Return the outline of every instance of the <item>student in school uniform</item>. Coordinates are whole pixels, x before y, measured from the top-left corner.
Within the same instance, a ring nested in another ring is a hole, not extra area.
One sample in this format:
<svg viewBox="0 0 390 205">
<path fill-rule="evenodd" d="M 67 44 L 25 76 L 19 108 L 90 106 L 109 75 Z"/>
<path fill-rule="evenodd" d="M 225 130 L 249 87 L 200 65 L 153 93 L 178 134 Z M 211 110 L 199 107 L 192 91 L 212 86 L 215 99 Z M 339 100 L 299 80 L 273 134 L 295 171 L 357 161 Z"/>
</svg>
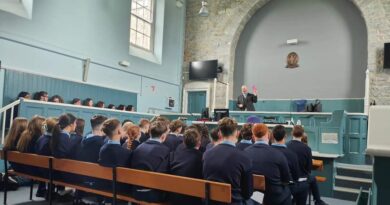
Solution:
<svg viewBox="0 0 390 205">
<path fill-rule="evenodd" d="M 82 100 L 78 98 L 74 98 L 71 102 L 71 104 L 76 105 L 80 105 L 78 106 L 82 105 L 81 101 Z"/>
<path fill-rule="evenodd" d="M 92 99 L 90 98 L 86 98 L 83 102 L 83 106 L 92 107 L 93 107 L 94 104 Z"/>
<path fill-rule="evenodd" d="M 134 150 L 141 144 L 140 140 L 141 134 L 140 128 L 138 126 L 131 124 L 126 130 L 127 133 L 125 134 L 129 137 L 128 138 L 124 144 L 121 146 L 125 148 L 133 151 Z"/>
<path fill-rule="evenodd" d="M 84 134 L 85 120 L 81 118 L 77 118 L 76 121 L 76 126 L 75 131 L 71 133 L 70 140 L 70 156 L 68 156 L 72 159 L 76 159 L 78 153 L 81 148 L 81 142 L 83 138 Z"/>
<path fill-rule="evenodd" d="M 315 202 L 315 205 L 324 205 L 328 204 L 321 200 L 321 199 L 315 177 L 311 175 L 312 163 L 312 153 L 311 148 L 301 141 L 304 136 L 305 132 L 303 127 L 299 125 L 295 125 L 292 132 L 293 138 L 294 139 L 287 143 L 287 147 L 298 156 L 299 166 L 300 172 L 304 175 L 308 177 L 308 182 L 312 188 L 313 197 Z"/>
<path fill-rule="evenodd" d="M 78 160 L 87 162 L 96 163 L 98 162 L 100 149 L 104 144 L 105 139 L 105 135 L 102 131 L 102 126 L 103 122 L 107 119 L 105 116 L 99 115 L 94 115 L 90 121 L 92 130 L 92 133 L 89 134 L 85 136 L 81 142 L 81 145 L 80 150 L 77 157 Z"/>
<path fill-rule="evenodd" d="M 16 151 L 17 144 L 19 140 L 22 133 L 27 129 L 28 121 L 26 118 L 20 117 L 16 117 L 13 121 L 12 126 L 11 126 L 5 139 L 5 143 L 3 149 L 5 151 Z"/>
<path fill-rule="evenodd" d="M 51 97 L 49 101 L 51 102 L 58 103 L 64 103 L 64 102 L 63 98 L 59 95 L 55 95 Z"/>
<path fill-rule="evenodd" d="M 17 151 L 24 153 L 32 153 L 36 154 L 36 148 L 37 142 L 39 138 L 43 133 L 43 129 L 42 129 L 45 118 L 38 116 L 34 116 L 30 121 L 27 126 L 27 129 L 24 130 L 21 135 L 16 147 Z M 13 163 L 12 165 L 14 170 L 20 172 L 33 175 L 36 176 L 41 176 L 41 172 L 39 168 L 26 165 L 17 164 Z M 45 193 L 45 186 L 46 185 L 42 184 L 37 191 L 36 195 L 41 198 Z"/>
<path fill-rule="evenodd" d="M 130 155 L 131 151 L 125 148 L 120 145 L 120 139 L 123 133 L 120 121 L 116 119 L 109 119 L 104 122 L 102 126 L 102 130 L 109 139 L 107 143 L 102 146 L 99 153 L 99 159 L 98 161 L 100 165 L 108 167 L 118 167 L 116 166 L 124 167 L 129 166 L 130 162 Z"/>
<path fill-rule="evenodd" d="M 163 119 L 159 119 L 151 123 L 150 128 L 150 134 L 151 138 L 145 142 L 140 145 L 133 151 L 131 161 L 131 168 L 162 173 L 168 173 L 169 167 L 169 157 L 170 151 L 168 147 L 163 144 L 164 141 L 168 133 L 168 126 L 169 122 Z M 137 199 L 142 201 L 153 202 L 161 202 L 166 201 L 166 193 L 161 191 L 146 188 L 137 186 L 134 186 L 132 190 L 132 196 Z"/>
<path fill-rule="evenodd" d="M 48 93 L 45 91 L 38 91 L 40 92 L 36 92 L 33 97 L 34 101 L 35 100 L 41 101 L 48 102 Z"/>
<path fill-rule="evenodd" d="M 44 134 L 37 140 L 35 148 L 36 154 L 42 155 L 45 156 L 51 156 L 51 150 L 49 144 L 51 136 L 52 138 L 52 133 L 54 128 L 57 124 L 59 119 L 55 118 L 48 118 L 44 121 L 43 125 L 44 129 Z M 46 187 L 46 183 L 42 182 L 39 182 L 38 188 L 36 193 L 36 197 L 46 197 L 47 191 Z M 47 169 L 39 168 L 39 172 L 41 176 L 48 177 L 48 171 Z"/>
<path fill-rule="evenodd" d="M 203 171 L 204 179 L 214 181 L 231 184 L 232 188 L 232 204 L 237 205 L 246 204 L 252 195 L 253 191 L 253 187 L 252 164 L 250 159 L 245 154 L 245 153 L 236 148 L 236 144 L 238 136 L 237 125 L 235 120 L 228 118 L 224 118 L 218 122 L 219 134 L 223 137 L 223 141 L 218 145 L 205 153 L 203 163 Z M 222 203 L 213 202 L 210 204 L 220 204 Z"/>
<path fill-rule="evenodd" d="M 286 140 L 287 136 L 285 128 L 281 124 L 274 127 L 272 132 L 274 141 L 272 145 L 275 149 L 279 150 L 287 159 L 290 172 L 293 183 L 294 184 L 290 184 L 290 189 L 292 193 L 293 197 L 293 202 L 297 205 L 306 205 L 309 186 L 308 185 L 308 177 L 305 175 L 300 173 L 298 159 L 296 154 L 287 148 L 286 144 Z"/>
<path fill-rule="evenodd" d="M 36 153 L 35 150 L 36 143 L 39 138 L 43 133 L 42 125 L 45 120 L 46 119 L 40 116 L 34 116 L 30 121 L 27 126 L 27 129 L 23 131 L 17 144 L 17 151 L 24 153 Z"/>
<path fill-rule="evenodd" d="M 253 164 L 253 173 L 256 174 L 265 176 L 265 182 L 266 188 L 263 201 L 263 204 L 276 205 L 292 205 L 291 197 L 291 193 L 289 188 L 289 184 L 291 180 L 290 173 L 287 160 L 285 156 L 280 152 L 274 148 L 269 145 L 269 132 L 268 127 L 264 124 L 260 124 L 253 125 L 252 132 L 255 143 L 244 150 L 249 157 L 250 157 Z"/>
<path fill-rule="evenodd" d="M 120 120 L 113 119 L 108 119 L 104 122 L 102 126 L 102 130 L 109 139 L 106 144 L 103 145 L 100 150 L 98 163 L 102 166 L 109 167 L 128 167 L 130 164 L 131 151 L 127 149 L 122 147 L 120 143 L 121 136 L 123 135 L 123 131 Z M 103 181 L 97 186 L 101 186 L 101 188 L 107 190 L 107 189 L 112 190 L 112 181 Z M 118 193 L 124 193 L 130 189 L 130 186 L 126 185 L 118 184 Z M 112 203 L 112 199 L 105 198 L 105 203 Z M 121 204 L 126 204 L 128 203 L 122 202 L 118 202 Z"/>
<path fill-rule="evenodd" d="M 219 132 L 218 128 L 213 128 L 210 133 L 211 142 L 208 143 L 206 147 L 205 152 L 206 152 L 217 145 L 221 143 L 223 138 L 219 136 Z"/>
<path fill-rule="evenodd" d="M 105 108 L 105 105 L 103 101 L 99 101 L 96 103 L 96 107 L 99 108 Z"/>
<path fill-rule="evenodd" d="M 142 143 L 146 141 L 150 138 L 149 131 L 150 125 L 150 121 L 146 119 L 141 119 L 139 123 L 139 126 L 141 130 L 141 134 L 140 141 Z"/>
<path fill-rule="evenodd" d="M 183 139 L 181 134 L 184 123 L 180 120 L 174 120 L 169 124 L 169 128 L 170 132 L 167 136 L 163 144 L 167 146 L 170 150 L 171 152 L 175 151 L 179 144 L 180 145 L 183 141 Z"/>
<path fill-rule="evenodd" d="M 199 150 L 201 142 L 201 137 L 198 131 L 193 128 L 188 128 L 184 133 L 184 143 L 185 147 L 181 149 L 176 149 L 176 151 L 172 152 L 170 156 L 170 173 L 174 175 L 202 179 L 202 154 Z M 199 198 L 187 196 L 176 194 L 170 194 L 169 200 L 172 205 L 179 205 L 183 204 L 190 205 L 197 205 L 202 204 L 202 200 Z"/>
<path fill-rule="evenodd" d="M 206 146 L 211 142 L 209 134 L 209 130 L 207 126 L 203 124 L 194 124 L 196 125 L 192 125 L 194 126 L 199 130 L 199 134 L 200 132 L 202 138 L 201 139 L 201 145 L 199 149 L 203 154 L 206 150 Z"/>
<path fill-rule="evenodd" d="M 252 124 L 244 124 L 240 131 L 240 136 L 241 140 L 237 143 L 237 148 L 241 150 L 243 150 L 253 144 L 252 141 Z"/>
<path fill-rule="evenodd" d="M 51 152 L 53 157 L 60 158 L 70 158 L 71 151 L 70 148 L 70 133 L 74 132 L 74 131 L 76 127 L 76 118 L 73 114 L 67 113 L 62 115 L 58 118 L 58 122 L 56 126 L 54 127 L 53 131 L 52 136 L 50 139 L 50 146 Z"/>
</svg>

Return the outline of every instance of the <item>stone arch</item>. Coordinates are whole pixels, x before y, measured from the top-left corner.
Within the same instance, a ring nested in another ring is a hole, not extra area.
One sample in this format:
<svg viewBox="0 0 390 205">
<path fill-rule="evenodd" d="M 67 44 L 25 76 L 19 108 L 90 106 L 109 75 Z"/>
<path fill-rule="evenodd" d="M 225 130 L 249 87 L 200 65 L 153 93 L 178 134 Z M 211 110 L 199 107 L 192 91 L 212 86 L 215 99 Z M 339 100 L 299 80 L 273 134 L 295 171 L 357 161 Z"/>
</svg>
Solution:
<svg viewBox="0 0 390 205">
<path fill-rule="evenodd" d="M 357 0 L 350 0 L 360 11 L 365 22 L 367 30 L 368 42 L 368 69 L 374 72 L 378 72 L 382 64 L 383 54 L 383 44 L 386 40 L 390 39 L 390 35 L 386 32 L 386 28 L 390 28 L 390 20 L 386 17 L 390 15 L 386 13 L 384 0 L 374 0 L 369 2 Z M 230 84 L 229 98 L 232 99 L 233 95 L 233 89 L 234 83 L 233 83 L 235 60 L 235 53 L 239 38 L 246 25 L 255 13 L 271 0 L 247 0 L 246 3 L 240 4 L 238 9 L 241 13 L 238 15 L 230 15 L 230 18 L 225 23 L 230 25 L 227 27 L 223 24 L 220 24 L 220 27 L 224 27 L 229 29 L 225 31 L 227 42 L 225 42 L 228 46 L 226 47 L 227 53 L 224 55 L 229 57 L 225 60 L 225 67 L 230 68 L 224 77 Z M 375 9 L 375 15 L 373 15 L 373 9 Z"/>
</svg>

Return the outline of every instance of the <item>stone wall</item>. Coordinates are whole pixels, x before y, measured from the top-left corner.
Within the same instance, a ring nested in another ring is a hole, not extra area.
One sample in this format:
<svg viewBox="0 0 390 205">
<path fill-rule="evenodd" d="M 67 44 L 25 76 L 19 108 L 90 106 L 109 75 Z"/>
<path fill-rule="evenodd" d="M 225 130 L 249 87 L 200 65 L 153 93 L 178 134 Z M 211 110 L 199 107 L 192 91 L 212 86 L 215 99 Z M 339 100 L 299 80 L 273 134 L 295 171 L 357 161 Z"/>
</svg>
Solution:
<svg viewBox="0 0 390 205">
<path fill-rule="evenodd" d="M 233 95 L 233 86 L 240 86 L 233 83 L 235 52 L 238 40 L 246 24 L 256 11 L 271 0 L 208 0 L 208 7 L 211 14 L 207 17 L 200 17 L 198 13 L 201 6 L 200 0 L 187 0 L 186 34 L 185 43 L 184 68 L 184 90 L 188 81 L 188 62 L 196 60 L 218 59 L 224 68 L 224 73 L 220 76 L 218 80 L 224 82 L 229 83 L 229 98 L 232 99 Z M 362 13 L 362 15 L 366 22 L 368 35 L 368 68 L 371 72 L 370 87 L 370 96 L 371 100 L 375 100 L 377 104 L 390 104 L 390 71 L 383 70 L 383 42 L 390 42 L 390 0 L 351 0 Z M 226 100 L 226 92 L 217 92 L 216 107 L 224 107 Z"/>
</svg>

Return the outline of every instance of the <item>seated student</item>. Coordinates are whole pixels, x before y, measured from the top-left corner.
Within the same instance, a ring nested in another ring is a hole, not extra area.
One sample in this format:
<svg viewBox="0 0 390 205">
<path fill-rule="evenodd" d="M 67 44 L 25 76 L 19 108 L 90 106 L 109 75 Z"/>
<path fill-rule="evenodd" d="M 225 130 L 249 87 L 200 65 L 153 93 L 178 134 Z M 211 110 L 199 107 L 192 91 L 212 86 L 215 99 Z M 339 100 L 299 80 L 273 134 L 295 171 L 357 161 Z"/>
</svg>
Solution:
<svg viewBox="0 0 390 205">
<path fill-rule="evenodd" d="M 40 116 L 34 116 L 30 121 L 27 126 L 27 129 L 24 130 L 21 135 L 16 147 L 18 152 L 27 153 L 36 153 L 35 149 L 36 143 L 39 138 L 43 133 L 42 125 L 45 120 L 46 119 Z M 28 174 L 36 175 L 37 173 L 37 169 L 33 167 L 25 165 L 15 164 L 14 162 L 14 168 L 16 172 L 17 171 Z"/>
<path fill-rule="evenodd" d="M 146 119 L 141 119 L 139 123 L 139 126 L 141 130 L 141 135 L 140 142 L 142 143 L 148 140 L 150 137 L 149 133 L 150 121 Z"/>
<path fill-rule="evenodd" d="M 107 107 L 107 109 L 114 109 L 115 111 L 116 108 L 114 104 L 109 104 Z"/>
<path fill-rule="evenodd" d="M 96 115 L 90 120 L 92 131 L 92 133 L 87 135 L 82 141 L 81 143 L 81 147 L 77 157 L 78 160 L 83 161 L 94 163 L 97 163 L 99 158 L 99 153 L 101 148 L 104 144 L 105 139 L 105 135 L 102 131 L 102 126 L 103 122 L 107 119 L 105 116 L 100 115 Z"/>
<path fill-rule="evenodd" d="M 125 134 L 129 137 L 128 138 L 124 144 L 122 146 L 127 149 L 131 150 L 135 150 L 141 143 L 140 142 L 141 132 L 139 127 L 133 124 L 129 126 L 126 131 L 127 133 Z"/>
<path fill-rule="evenodd" d="M 12 110 L 10 109 L 6 111 L 6 128 L 10 128 L 11 121 L 18 117 L 19 105 L 15 105 L 13 111 L 13 119 L 11 119 L 11 112 Z M 18 95 L 16 99 L 14 100 L 25 99 L 30 99 L 30 93 L 29 93 L 25 91 L 21 91 Z"/>
<path fill-rule="evenodd" d="M 217 145 L 221 143 L 223 139 L 224 138 L 220 137 L 218 128 L 213 128 L 210 133 L 211 141 L 209 144 L 207 144 L 205 152 L 206 152 Z"/>
<path fill-rule="evenodd" d="M 74 98 L 71 103 L 71 104 L 76 105 L 81 105 L 81 100 L 78 98 Z"/>
<path fill-rule="evenodd" d="M 51 97 L 49 101 L 51 102 L 58 103 L 64 103 L 64 101 L 62 97 L 58 95 L 55 95 Z"/>
<path fill-rule="evenodd" d="M 167 173 L 169 168 L 169 157 L 170 151 L 168 147 L 162 144 L 164 141 L 168 133 L 168 121 L 160 119 L 162 120 L 157 120 L 151 123 L 150 132 L 151 138 L 137 147 L 133 152 L 131 160 L 131 168 L 162 173 Z M 152 202 L 162 202 L 166 200 L 166 195 L 164 192 L 146 188 L 137 186 L 134 186 L 132 190 L 132 195 L 135 199 L 143 201 Z"/>
<path fill-rule="evenodd" d="M 263 202 L 264 204 L 281 205 L 288 205 L 292 204 L 291 199 L 291 193 L 288 185 L 291 180 L 290 177 L 290 173 L 287 160 L 285 156 L 280 152 L 274 148 L 269 145 L 269 132 L 268 127 L 264 124 L 255 124 L 252 129 L 253 136 L 255 143 L 244 150 L 251 159 L 253 164 L 253 173 L 256 174 L 265 176 L 265 182 L 266 188 Z"/>
<path fill-rule="evenodd" d="M 46 119 L 43 124 L 44 130 L 44 134 L 38 139 L 35 147 L 36 151 L 37 154 L 46 156 L 50 156 L 52 155 L 50 147 L 50 139 L 52 136 L 52 135 L 54 128 L 58 123 L 58 119 L 56 118 L 51 117 Z"/>
<path fill-rule="evenodd" d="M 48 102 L 48 93 L 45 91 L 38 91 L 40 92 L 36 92 L 34 95 L 33 99 L 35 100 Z"/>
<path fill-rule="evenodd" d="M 169 128 L 170 132 L 167 136 L 163 144 L 167 146 L 169 148 L 171 152 L 176 150 L 176 149 L 183 141 L 182 135 L 181 134 L 184 123 L 180 120 L 174 120 L 169 124 Z"/>
<path fill-rule="evenodd" d="M 54 128 L 57 124 L 59 119 L 55 118 L 48 118 L 44 121 L 43 125 L 44 129 L 44 134 L 38 139 L 35 147 L 36 153 L 37 154 L 47 156 L 52 156 L 49 144 L 52 133 Z M 36 197 L 45 197 L 47 191 L 46 187 L 46 183 L 42 182 L 40 182 L 36 193 Z M 39 168 L 40 175 L 43 176 L 48 177 L 48 171 L 47 169 Z"/>
<path fill-rule="evenodd" d="M 105 108 L 105 105 L 103 101 L 99 101 L 96 103 L 96 107 L 99 108 Z"/>
<path fill-rule="evenodd" d="M 206 150 L 206 146 L 211 142 L 209 134 L 209 131 L 207 126 L 203 124 L 194 124 L 196 125 L 192 125 L 196 127 L 201 135 L 202 139 L 201 137 L 201 145 L 199 149 L 203 154 Z"/>
<path fill-rule="evenodd" d="M 125 105 L 121 104 L 117 107 L 117 110 L 124 111 L 125 111 Z"/>
<path fill-rule="evenodd" d="M 102 130 L 109 139 L 106 144 L 101 147 L 99 154 L 99 159 L 98 161 L 101 166 L 110 167 L 126 167 L 130 165 L 131 151 L 121 146 L 120 143 L 121 136 L 123 135 L 123 132 L 120 121 L 116 119 L 109 119 L 104 122 L 102 126 Z M 108 190 L 106 189 L 112 190 L 112 181 L 103 181 L 98 185 L 103 189 Z M 123 193 L 131 187 L 127 185 L 118 185 L 118 192 Z M 105 203 L 112 203 L 112 199 L 105 199 Z M 126 202 L 122 204 L 127 204 Z"/>
<path fill-rule="evenodd" d="M 26 118 L 18 117 L 14 119 L 12 125 L 9 130 L 7 136 L 6 134 L 5 143 L 3 149 L 5 151 L 17 151 L 17 145 L 19 141 L 21 134 L 27 129 L 28 121 Z M 20 165 L 16 163 L 10 162 L 11 168 L 15 170 L 20 170 L 18 166 L 20 166 Z"/>
<path fill-rule="evenodd" d="M 76 127 L 76 118 L 73 114 L 67 113 L 62 115 L 58 118 L 58 122 L 56 126 L 54 127 L 53 131 L 52 136 L 50 139 L 50 146 L 51 152 L 53 157 L 60 158 L 70 158 L 71 153 L 70 146 L 70 133 L 74 132 L 74 131 Z"/>
<path fill-rule="evenodd" d="M 126 111 L 131 112 L 135 112 L 135 107 L 133 105 L 129 105 L 127 106 L 126 107 Z"/>
<path fill-rule="evenodd" d="M 185 131 L 184 136 L 184 141 L 185 147 L 181 149 L 176 149 L 176 151 L 172 152 L 170 156 L 170 174 L 181 176 L 202 179 L 202 154 L 199 149 L 201 142 L 201 137 L 198 131 L 194 128 L 190 128 Z M 176 194 L 171 194 L 169 197 L 171 205 L 180 205 L 184 204 L 189 205 L 197 205 L 202 204 L 202 200 L 199 198 L 187 196 Z"/>
<path fill-rule="evenodd" d="M 93 100 L 90 98 L 86 98 L 83 102 L 83 106 L 92 107 L 93 107 Z"/>
<path fill-rule="evenodd" d="M 71 133 L 70 140 L 70 156 L 68 156 L 72 159 L 76 159 L 77 158 L 77 154 L 79 151 L 81 147 L 81 142 L 83 138 L 84 134 L 85 120 L 81 118 L 77 118 L 76 121 L 76 126 L 75 131 Z"/>
<path fill-rule="evenodd" d="M 128 134 L 127 130 L 132 126 L 135 124 L 131 121 L 129 120 L 125 120 L 122 122 L 123 136 L 122 136 L 120 141 L 122 146 L 123 145 L 127 142 L 127 141 L 129 137 Z M 125 147 L 127 147 L 126 145 Z"/>
<path fill-rule="evenodd" d="M 110 167 L 115 167 L 119 166 L 121 167 L 125 167 L 130 165 L 130 154 L 131 152 L 127 149 L 123 148 L 120 144 L 120 139 L 123 133 L 120 121 L 116 119 L 109 119 L 104 122 L 102 126 L 102 130 L 109 139 L 107 143 L 102 146 L 99 153 L 99 159 L 98 161 L 100 165 Z"/>
<path fill-rule="evenodd" d="M 239 205 L 244 204 L 251 198 L 253 191 L 253 187 L 252 164 L 249 158 L 241 151 L 236 148 L 237 136 L 238 138 L 237 124 L 235 120 L 228 118 L 223 118 L 218 123 L 219 134 L 223 137 L 223 141 L 218 145 L 205 153 L 203 163 L 203 171 L 204 179 L 214 181 L 231 184 L 232 195 L 232 204 L 236 204 Z M 222 204 L 220 203 L 214 202 L 210 204 Z"/>
<path fill-rule="evenodd" d="M 328 204 L 321 200 L 320 190 L 319 190 L 316 178 L 310 174 L 308 177 L 309 177 L 309 185 L 311 192 L 312 192 L 314 201 L 316 205 L 326 205 Z M 288 148 L 299 149 L 295 147 L 300 144 L 298 143 L 300 139 L 303 144 L 307 145 L 307 136 L 305 132 L 304 131 L 302 137 L 295 137 L 294 134 L 294 130 L 293 132 L 294 140 L 298 141 L 293 143 L 295 144 L 289 144 L 294 142 L 290 141 L 292 142 L 289 143 Z M 303 128 L 301 127 L 296 127 L 295 131 L 295 135 L 299 136 L 303 130 Z M 309 146 L 310 152 L 311 155 L 311 150 Z M 303 155 L 301 154 L 300 154 L 298 155 Z M 303 158 L 303 156 L 300 157 Z M 311 172 L 311 167 L 310 170 Z"/>
<path fill-rule="evenodd" d="M 252 145 L 252 124 L 244 124 L 240 131 L 240 136 L 241 140 L 237 144 L 237 148 L 241 150 L 243 150 L 251 145 Z"/>
<path fill-rule="evenodd" d="M 22 133 L 23 132 L 27 129 L 28 120 L 26 118 L 20 117 L 16 117 L 13 121 L 12 125 L 9 130 L 7 136 L 6 134 L 5 143 L 3 149 L 5 151 L 16 151 L 17 149 L 16 147 Z"/>
<path fill-rule="evenodd" d="M 299 164 L 298 159 L 296 154 L 287 148 L 286 144 L 286 140 L 287 136 L 285 128 L 281 125 L 274 126 L 273 133 L 274 143 L 271 145 L 276 149 L 280 151 L 287 159 L 290 172 L 293 182 L 294 183 L 290 185 L 290 189 L 292 193 L 294 201 L 296 205 L 306 205 L 308 191 L 308 187 L 307 176 L 300 173 L 299 168 Z"/>
</svg>

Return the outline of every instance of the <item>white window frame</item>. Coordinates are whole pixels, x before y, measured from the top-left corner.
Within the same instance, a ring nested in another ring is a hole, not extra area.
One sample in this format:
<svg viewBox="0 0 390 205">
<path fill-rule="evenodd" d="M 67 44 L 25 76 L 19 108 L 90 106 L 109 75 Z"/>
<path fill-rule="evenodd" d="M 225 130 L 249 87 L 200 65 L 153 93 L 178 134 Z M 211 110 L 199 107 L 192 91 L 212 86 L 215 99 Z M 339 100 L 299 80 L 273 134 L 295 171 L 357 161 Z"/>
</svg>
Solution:
<svg viewBox="0 0 390 205">
<path fill-rule="evenodd" d="M 162 64 L 163 37 L 164 26 L 165 0 L 153 0 L 153 13 L 154 11 L 153 22 L 151 40 L 151 50 L 147 50 L 138 46 L 134 45 L 130 42 L 130 37 L 129 40 L 129 54 L 136 57 L 158 64 Z M 130 36 L 131 26 L 130 24 L 129 31 L 129 38 Z M 131 10 L 129 19 L 131 24 Z"/>
<path fill-rule="evenodd" d="M 150 24 L 150 34 L 149 39 L 150 37 L 149 47 L 151 48 L 147 49 L 145 48 L 137 45 L 130 42 L 130 46 L 145 50 L 145 51 L 149 52 L 153 52 L 154 48 L 154 44 L 155 28 L 155 23 L 156 17 L 155 19 L 156 11 L 156 7 L 155 9 L 156 1 L 157 0 L 151 0 L 151 10 L 152 18 L 151 23 L 145 20 L 141 17 L 137 15 L 130 12 L 130 22 L 133 15 L 139 20 L 143 21 L 145 23 Z M 133 30 L 130 24 L 130 31 Z M 138 30 L 134 30 L 137 34 L 137 32 L 140 33 Z"/>
</svg>

